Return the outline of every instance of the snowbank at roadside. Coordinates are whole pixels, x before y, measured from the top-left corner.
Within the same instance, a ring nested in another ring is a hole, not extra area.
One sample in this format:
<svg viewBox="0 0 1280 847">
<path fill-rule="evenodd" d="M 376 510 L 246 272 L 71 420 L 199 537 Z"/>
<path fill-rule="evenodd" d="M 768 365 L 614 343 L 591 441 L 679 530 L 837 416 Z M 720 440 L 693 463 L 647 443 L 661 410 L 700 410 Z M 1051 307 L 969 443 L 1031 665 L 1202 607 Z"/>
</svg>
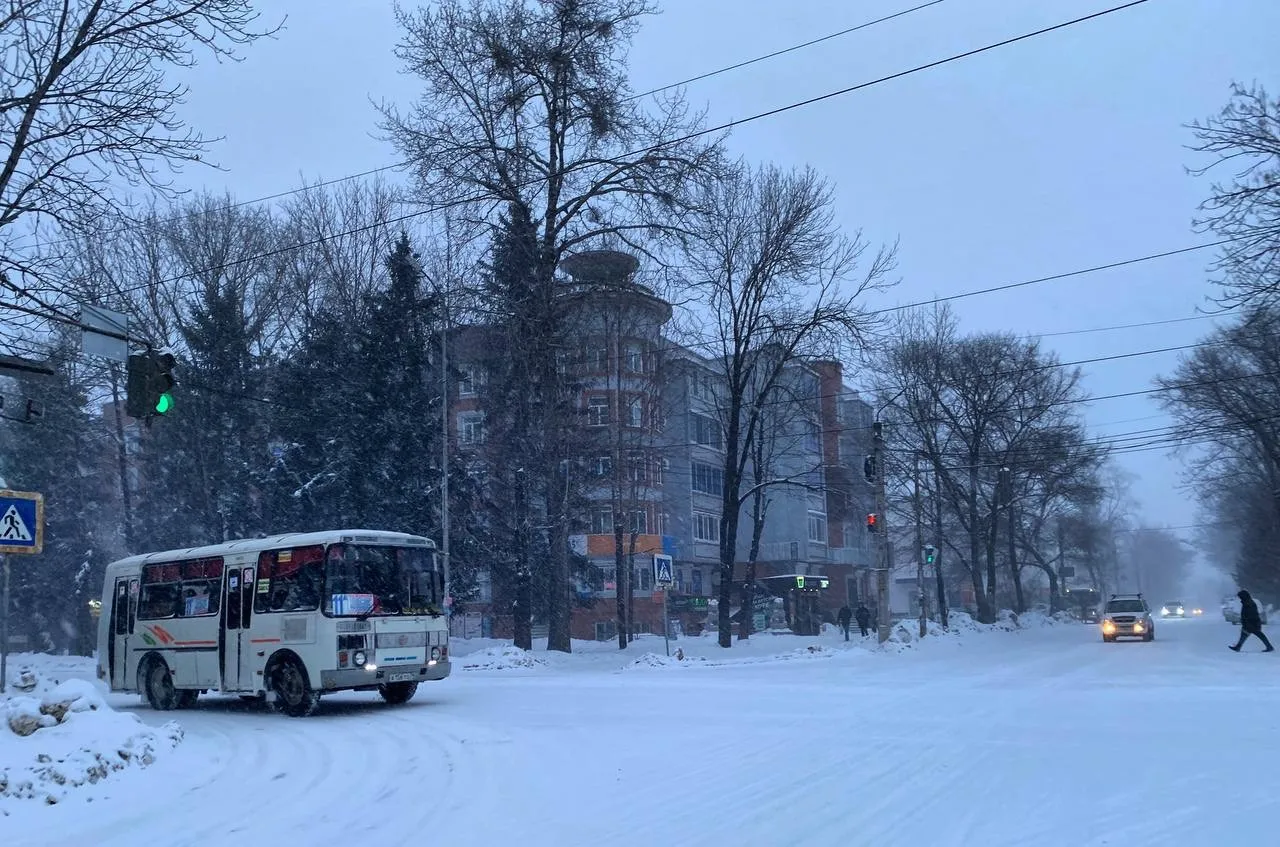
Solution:
<svg viewBox="0 0 1280 847">
<path fill-rule="evenodd" d="M 32 801 L 53 805 L 109 777 L 112 773 L 132 767 L 145 768 L 182 741 L 182 729 L 173 721 L 158 729 L 145 726 L 137 716 L 116 711 L 107 704 L 97 683 L 82 679 L 60 680 L 41 674 L 41 656 L 32 655 L 17 663 L 5 694 L 0 696 L 0 816 L 7 816 L 14 803 Z"/>
<path fill-rule="evenodd" d="M 722 667 L 898 653 L 966 644 L 974 639 L 1000 636 L 1077 622 L 1064 615 L 1051 616 L 1037 610 L 1018 615 L 1004 609 L 994 624 L 981 624 L 964 611 L 951 611 L 946 630 L 935 621 L 927 621 L 927 637 L 921 640 L 917 619 L 905 619 L 894 624 L 888 643 L 879 645 L 874 634 L 845 641 L 841 629 L 828 623 L 819 636 L 801 636 L 775 630 L 754 633 L 746 643 L 735 638 L 731 649 L 720 648 L 715 632 L 675 637 L 666 646 L 661 635 L 638 635 L 626 650 L 619 650 L 615 641 L 572 641 L 572 654 L 546 650 L 546 638 L 536 639 L 532 652 L 518 649 L 509 642 L 491 638 L 451 638 L 450 645 L 455 666 L 465 671 L 557 670 L 619 672 Z"/>
<path fill-rule="evenodd" d="M 534 669 L 547 666 L 547 662 L 532 653 L 508 644 L 504 646 L 487 647 L 455 658 L 462 670 L 491 670 Z"/>
</svg>

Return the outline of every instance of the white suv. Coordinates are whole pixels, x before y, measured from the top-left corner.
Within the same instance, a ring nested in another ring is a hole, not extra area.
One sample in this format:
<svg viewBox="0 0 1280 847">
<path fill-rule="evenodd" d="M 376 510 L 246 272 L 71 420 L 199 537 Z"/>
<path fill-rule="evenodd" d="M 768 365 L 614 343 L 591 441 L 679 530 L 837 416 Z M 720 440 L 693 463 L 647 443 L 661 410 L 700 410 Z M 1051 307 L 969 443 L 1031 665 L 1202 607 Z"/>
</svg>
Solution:
<svg viewBox="0 0 1280 847">
<path fill-rule="evenodd" d="M 1115 594 L 1107 601 L 1100 625 L 1104 642 L 1113 642 L 1120 638 L 1140 638 L 1144 641 L 1153 641 L 1155 636 L 1154 624 L 1148 605 L 1141 594 Z"/>
</svg>

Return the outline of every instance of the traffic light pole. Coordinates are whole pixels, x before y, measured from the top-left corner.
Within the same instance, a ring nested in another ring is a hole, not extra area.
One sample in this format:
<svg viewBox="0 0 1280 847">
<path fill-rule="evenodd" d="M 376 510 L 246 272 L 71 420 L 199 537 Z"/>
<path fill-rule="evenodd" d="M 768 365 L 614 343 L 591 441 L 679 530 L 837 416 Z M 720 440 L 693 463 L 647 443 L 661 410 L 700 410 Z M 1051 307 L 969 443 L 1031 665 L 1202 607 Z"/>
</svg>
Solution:
<svg viewBox="0 0 1280 847">
<path fill-rule="evenodd" d="M 915 530 L 915 546 L 917 561 L 917 585 L 919 608 L 919 634 L 922 639 L 927 635 L 927 609 L 925 585 L 925 556 L 923 536 L 923 507 L 920 488 L 920 457 L 917 453 L 913 458 L 913 490 Z"/>
<path fill-rule="evenodd" d="M 885 475 L 883 424 L 878 420 L 873 423 L 873 461 L 875 472 L 876 557 L 878 640 L 882 644 L 889 639 L 891 633 L 888 546 L 886 513 L 887 501 Z"/>
</svg>

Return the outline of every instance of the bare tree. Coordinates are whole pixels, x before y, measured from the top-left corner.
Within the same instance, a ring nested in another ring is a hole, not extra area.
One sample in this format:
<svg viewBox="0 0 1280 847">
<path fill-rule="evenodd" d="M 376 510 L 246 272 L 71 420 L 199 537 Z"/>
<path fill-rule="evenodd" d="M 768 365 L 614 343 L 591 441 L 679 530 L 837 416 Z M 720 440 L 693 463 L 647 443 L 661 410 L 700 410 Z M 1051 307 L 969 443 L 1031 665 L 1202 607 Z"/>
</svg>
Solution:
<svg viewBox="0 0 1280 847">
<path fill-rule="evenodd" d="M 1209 341 L 1184 358 L 1172 376 L 1160 379 L 1164 404 L 1177 421 L 1177 432 L 1184 446 L 1197 449 L 1188 466 L 1188 480 L 1200 498 L 1236 530 L 1241 552 L 1236 568 L 1260 584 L 1280 584 L 1280 573 L 1270 554 L 1252 561 L 1243 554 L 1246 547 L 1251 555 L 1264 548 L 1280 521 L 1280 311 L 1273 303 L 1249 308 L 1236 323 L 1211 334 Z"/>
<path fill-rule="evenodd" d="M 116 217 L 123 207 L 115 192 L 115 179 L 161 191 L 169 189 L 160 167 L 177 168 L 201 160 L 209 141 L 183 124 L 177 113 L 187 94 L 186 85 L 166 81 L 165 69 L 192 67 L 201 53 L 234 60 L 237 49 L 271 33 L 253 28 L 259 17 L 249 0 L 9 0 L 0 15 L 0 133 L 0 270 L 35 273 L 38 261 L 16 239 L 36 232 L 43 223 L 73 229 Z M 26 221 L 25 233 L 17 233 L 17 222 Z"/>
<path fill-rule="evenodd" d="M 397 52 L 408 70 L 422 78 L 426 90 L 407 114 L 389 104 L 382 107 L 384 131 L 410 159 L 419 190 L 414 198 L 428 209 L 456 208 L 479 224 L 493 224 L 496 214 L 517 206 L 530 222 L 537 248 L 531 253 L 528 297 L 541 317 L 527 324 L 520 348 L 534 376 L 526 386 L 547 396 L 528 407 L 546 414 L 525 423 L 544 446 L 541 478 L 528 480 L 550 515 L 564 508 L 557 498 L 559 469 L 572 457 L 558 434 L 570 431 L 568 387 L 556 367 L 556 350 L 563 348 L 564 317 L 559 311 L 556 271 L 563 256 L 611 237 L 644 252 L 653 235 L 678 227 L 681 210 L 676 200 L 686 179 L 715 167 L 718 150 L 689 135 L 696 128 L 679 97 L 657 104 L 656 118 L 629 96 L 624 53 L 642 18 L 654 10 L 648 0 L 581 0 L 531 4 L 522 0 L 443 0 L 429 9 L 397 12 L 404 36 Z M 565 539 L 552 541 L 548 615 L 550 648 L 569 652 L 569 555 Z"/>
<path fill-rule="evenodd" d="M 1226 307 L 1272 304 L 1280 293 L 1280 100 L 1270 100 L 1262 87 L 1233 84 L 1230 100 L 1216 117 L 1190 125 L 1198 141 L 1191 149 L 1214 157 L 1210 164 L 1191 171 L 1196 177 L 1223 166 L 1235 169 L 1227 181 L 1212 183 L 1210 198 L 1200 205 L 1202 216 L 1195 222 L 1199 229 L 1233 241 L 1222 249 L 1215 266 L 1224 293 L 1219 302 Z"/>
<path fill-rule="evenodd" d="M 1015 504 L 1038 490 L 1042 494 L 1075 464 L 1088 465 L 1092 455 L 1082 447 L 1082 430 L 1070 406 L 1082 399 L 1079 370 L 1061 368 L 1053 355 L 1044 352 L 1037 341 L 999 334 L 959 337 L 953 316 L 944 308 L 928 316 L 910 316 L 903 320 L 879 370 L 892 448 L 901 457 L 919 456 L 931 467 L 941 497 L 968 541 L 962 547 L 949 537 L 942 542 L 968 571 L 980 619 L 994 622 L 998 605 L 997 580 L 1001 523 L 1005 525 L 1014 604 L 1025 606 L 1018 578 Z"/>
<path fill-rule="evenodd" d="M 748 466 L 765 421 L 765 411 L 779 397 L 788 368 L 808 357 L 834 358 L 864 342 L 875 321 L 860 305 L 860 297 L 872 289 L 884 286 L 893 263 L 893 250 L 881 248 L 864 267 L 860 266 L 868 247 L 858 234 L 851 238 L 842 234 L 834 221 L 831 187 L 812 170 L 787 172 L 772 166 L 752 168 L 740 163 L 723 179 L 703 185 L 696 202 L 699 214 L 688 252 L 690 290 L 697 299 L 703 323 L 689 332 L 720 372 L 720 412 L 725 452 L 720 524 L 719 644 L 731 647 L 730 615 L 741 506 L 754 492 L 744 486 Z"/>
</svg>

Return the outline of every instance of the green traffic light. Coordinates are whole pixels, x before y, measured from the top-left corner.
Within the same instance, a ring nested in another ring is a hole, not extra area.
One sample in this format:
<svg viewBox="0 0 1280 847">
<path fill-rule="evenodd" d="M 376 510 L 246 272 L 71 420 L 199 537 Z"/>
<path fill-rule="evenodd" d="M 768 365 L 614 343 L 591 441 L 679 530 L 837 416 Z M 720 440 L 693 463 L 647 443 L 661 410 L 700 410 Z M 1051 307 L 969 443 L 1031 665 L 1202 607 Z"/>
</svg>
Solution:
<svg viewBox="0 0 1280 847">
<path fill-rule="evenodd" d="M 155 410 L 157 414 L 163 415 L 169 412 L 173 406 L 173 400 L 170 393 L 164 392 L 158 399 L 155 406 Z"/>
</svg>

